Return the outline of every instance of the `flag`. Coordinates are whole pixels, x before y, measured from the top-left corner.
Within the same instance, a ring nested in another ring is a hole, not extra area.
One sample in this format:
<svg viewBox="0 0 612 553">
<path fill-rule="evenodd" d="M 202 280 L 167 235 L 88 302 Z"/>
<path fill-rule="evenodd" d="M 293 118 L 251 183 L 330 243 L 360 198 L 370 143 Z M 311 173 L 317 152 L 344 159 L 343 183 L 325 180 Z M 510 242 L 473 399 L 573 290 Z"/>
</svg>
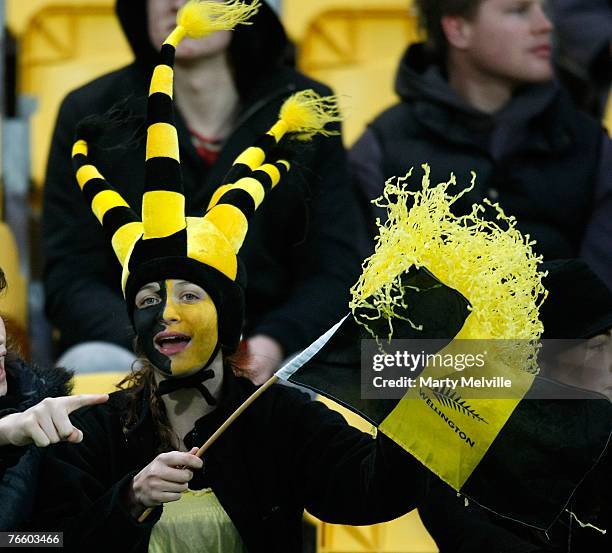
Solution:
<svg viewBox="0 0 612 553">
<path fill-rule="evenodd" d="M 313 344 L 275 373 L 278 377 L 309 388 L 357 412 L 463 496 L 498 514 L 540 529 L 548 529 L 560 515 L 580 482 L 601 458 L 609 442 L 612 423 L 612 404 L 603 396 L 537 377 L 538 339 L 543 331 L 537 312 L 546 294 L 538 267 L 541 260 L 531 250 L 532 243 L 516 229 L 514 220 L 493 204 L 494 220 L 484 218 L 484 206 L 475 206 L 470 216 L 455 217 L 449 209 L 456 197 L 447 193 L 454 180 L 429 188 L 427 167 L 421 191 L 410 192 L 404 179 L 388 183 L 384 193 L 390 220 L 381 228 L 375 253 L 365 262 L 362 276 L 352 291 L 351 311 Z M 373 399 L 364 393 L 364 375 L 372 369 L 372 351 L 395 358 L 394 340 L 417 340 L 421 364 L 409 372 L 412 383 L 401 396 Z M 486 363 L 460 371 L 425 360 L 455 355 L 479 344 L 478 339 L 490 345 Z M 498 382 L 511 381 L 511 392 L 497 397 L 491 393 L 475 393 L 470 378 Z"/>
</svg>

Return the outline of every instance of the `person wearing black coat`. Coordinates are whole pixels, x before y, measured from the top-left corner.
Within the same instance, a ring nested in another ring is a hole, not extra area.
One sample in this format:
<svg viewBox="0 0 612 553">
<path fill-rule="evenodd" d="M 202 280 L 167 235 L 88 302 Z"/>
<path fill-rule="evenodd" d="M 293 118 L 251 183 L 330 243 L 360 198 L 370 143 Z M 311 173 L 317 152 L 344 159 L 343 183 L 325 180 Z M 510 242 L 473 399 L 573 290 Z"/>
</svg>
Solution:
<svg viewBox="0 0 612 553">
<path fill-rule="evenodd" d="M 117 14 L 136 58 L 132 64 L 102 77 L 69 94 L 61 106 L 51 148 L 44 191 L 44 233 L 46 311 L 53 324 L 60 330 L 63 348 L 90 341 L 110 342 L 131 350 L 133 335 L 118 284 L 121 269 L 94 216 L 87 209 L 70 169 L 70 149 L 77 122 L 89 114 L 104 114 L 119 103 L 120 124 L 108 132 L 94 157 L 105 177 L 116 185 L 129 204 L 139 211 L 144 177 L 145 101 L 155 56 L 147 23 L 147 8 L 158 3 L 176 8 L 180 3 L 165 0 L 117 0 Z M 349 184 L 346 158 L 340 135 L 325 139 L 317 138 L 294 159 L 292 172 L 284 186 L 273 193 L 262 208 L 263 216 L 254 221 L 241 254 L 249 274 L 244 334 L 254 359 L 267 373 L 284 357 L 306 346 L 338 318 L 348 298 L 348 289 L 358 275 L 361 258 L 356 246 L 363 228 L 354 194 Z M 275 13 L 264 2 L 251 25 L 235 30 L 226 51 L 233 83 L 215 86 L 203 82 L 207 93 L 194 108 L 197 99 L 183 81 L 188 53 L 177 53 L 177 124 L 188 215 L 200 215 L 236 156 L 266 129 L 268 122 L 274 119 L 283 101 L 295 91 L 312 88 L 323 95 L 331 93 L 327 87 L 304 76 L 285 62 L 290 44 Z M 214 124 L 221 126 L 221 140 L 211 145 L 201 139 L 207 127 L 200 119 L 205 115 L 215 117 Z M 112 370 L 110 358 L 101 362 Z M 164 18 L 174 14 L 161 11 Z"/>
<path fill-rule="evenodd" d="M 125 380 L 124 389 L 111 395 L 110 403 L 79 411 L 73 419 L 86 438 L 75 448 L 53 447 L 45 464 L 32 528 L 64 531 L 64 547 L 70 551 L 120 551 L 300 552 L 303 508 L 331 523 L 366 524 L 391 519 L 412 509 L 424 492 L 427 470 L 387 438 L 376 439 L 349 426 L 342 417 L 295 389 L 268 382 L 259 396 L 205 452 L 197 450 L 257 388 L 248 380 L 235 376 L 231 370 L 244 352 L 239 348 L 244 312 L 245 272 L 239 257 L 246 234 L 257 221 L 272 216 L 259 208 L 290 182 L 292 134 L 311 141 L 316 134 L 326 134 L 328 124 L 337 119 L 337 107 L 311 90 L 293 94 L 283 105 L 270 129 L 236 158 L 227 180 L 220 180 L 212 202 L 201 217 L 187 217 L 174 122 L 171 110 L 175 55 L 188 36 L 205 40 L 208 21 L 221 4 L 190 2 L 180 14 L 163 45 L 151 82 L 147 106 L 146 208 L 139 215 L 100 173 L 92 156 L 96 149 L 91 118 L 79 125 L 72 150 L 73 167 L 84 196 L 112 238 L 112 246 L 124 270 L 121 284 L 128 315 L 136 335 L 142 365 Z M 230 22 L 246 5 L 230 1 L 221 8 Z"/>
<path fill-rule="evenodd" d="M 391 520 L 414 508 L 426 493 L 426 469 L 381 433 L 376 439 L 349 426 L 340 415 L 294 388 L 274 385 L 252 405 L 214 445 L 205 456 L 203 470 L 195 470 L 189 489 L 211 488 L 230 518 L 249 552 L 301 552 L 302 516 L 304 508 L 322 520 L 338 524 L 364 525 Z M 150 397 L 150 389 L 139 392 L 137 420 L 126 430 L 125 423 L 130 390 L 113 393 L 107 405 L 80 410 L 73 418 L 73 423 L 83 431 L 85 439 L 78 447 L 56 446 L 45 463 L 37 507 L 38 517 L 32 528 L 63 530 L 66 550 L 146 552 L 153 529 L 163 513 L 159 506 L 145 522 L 139 524 L 130 513 L 125 499 L 135 476 L 160 451 L 150 406 L 144 398 Z M 184 438 L 186 448 L 199 447 L 255 389 L 252 383 L 225 369 L 222 401 L 211 414 L 199 418 Z M 199 523 L 206 530 L 206 520 Z"/>
<path fill-rule="evenodd" d="M 445 0 L 416 2 L 431 41 L 410 45 L 399 64 L 395 86 L 400 101 L 376 117 L 353 147 L 349 155 L 355 184 L 368 220 L 371 236 L 375 236 L 375 219 L 386 215 L 370 202 L 381 194 L 384 181 L 391 177 L 405 175 L 413 166 L 417 172 L 423 162 L 432 166 L 432 182 L 446 181 L 451 171 L 457 176 L 458 187 L 467 188 L 472 180 L 471 171 L 476 173 L 475 186 L 454 204 L 456 214 L 469 213 L 473 204 L 487 200 L 499 203 L 506 213 L 516 217 L 518 230 L 536 241 L 535 249 L 545 260 L 579 257 L 585 260 L 608 285 L 612 285 L 612 142 L 599 122 L 578 111 L 565 91 L 554 81 L 550 56 L 553 27 L 543 12 L 541 2 L 531 1 L 511 5 L 503 0 L 473 0 L 459 4 Z"/>
<path fill-rule="evenodd" d="M 467 503 L 444 483 L 432 480 L 427 499 L 419 508 L 420 516 L 442 553 L 487 553 L 494 551 L 501 553 L 574 553 L 606 551 L 607 536 L 601 531 L 610 531 L 612 498 L 610 486 L 606 486 L 612 467 L 612 457 L 609 446 L 599 464 L 583 481 L 556 523 L 546 532 L 538 531 L 509 519 L 499 517 L 473 503 Z M 543 365 L 541 374 L 572 386 L 579 386 L 610 396 L 612 383 L 612 292 L 582 260 L 566 259 L 545 263 L 543 268 L 549 272 L 543 282 L 549 293 L 541 308 L 541 318 L 545 328 L 543 338 L 575 345 L 581 340 L 581 347 L 589 348 L 588 354 L 583 355 L 584 367 L 573 362 L 570 372 L 560 363 Z M 579 521 L 573 517 L 580 512 Z"/>
<path fill-rule="evenodd" d="M 79 441 L 83 435 L 69 423 L 68 412 L 94 401 L 106 400 L 107 396 L 88 396 L 62 397 L 70 394 L 72 386 L 72 373 L 61 368 L 44 369 L 27 363 L 8 350 L 4 323 L 0 316 L 0 531 L 21 529 L 31 515 L 37 488 L 38 476 L 43 456 L 43 447 L 61 440 L 72 442 Z M 0 268 L 0 292 L 6 285 L 3 272 Z"/>
</svg>

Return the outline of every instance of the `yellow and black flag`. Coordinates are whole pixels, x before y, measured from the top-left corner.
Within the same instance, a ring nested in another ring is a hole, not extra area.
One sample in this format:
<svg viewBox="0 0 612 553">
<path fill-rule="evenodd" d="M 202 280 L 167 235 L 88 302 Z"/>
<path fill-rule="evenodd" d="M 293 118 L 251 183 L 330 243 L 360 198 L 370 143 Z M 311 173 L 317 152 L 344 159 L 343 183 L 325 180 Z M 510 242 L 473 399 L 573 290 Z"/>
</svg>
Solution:
<svg viewBox="0 0 612 553">
<path fill-rule="evenodd" d="M 389 181 L 378 204 L 388 209 L 388 221 L 380 227 L 375 252 L 364 264 L 363 273 L 352 290 L 351 312 L 311 346 L 276 373 L 278 377 L 312 389 L 340 403 L 364 417 L 462 495 L 503 516 L 544 530 L 550 527 L 563 510 L 578 485 L 603 455 L 612 429 L 612 403 L 599 394 L 569 388 L 537 377 L 538 342 L 543 330 L 538 309 L 546 296 L 539 267 L 541 259 L 532 253 L 532 243 L 515 228 L 516 222 L 495 205 L 475 206 L 469 215 L 457 218 L 450 209 L 457 198 L 448 192 L 455 180 L 430 187 L 426 165 L 421 191 L 411 191 L 406 178 Z M 392 344 L 400 339 L 419 346 L 411 351 L 420 362 L 402 373 L 409 375 L 386 381 L 405 388 L 395 397 L 372 398 L 363 384 L 371 374 L 384 375 L 382 359 L 397 364 L 402 358 Z M 466 351 L 476 358 L 482 345 L 486 344 L 486 363 L 459 370 L 440 360 L 465 361 Z M 509 393 L 474 392 L 473 385 L 485 378 L 492 386 L 502 380 L 512 382 Z M 373 355 L 380 355 L 381 364 L 373 371 Z M 486 210 L 493 211 L 494 218 L 485 218 Z"/>
</svg>

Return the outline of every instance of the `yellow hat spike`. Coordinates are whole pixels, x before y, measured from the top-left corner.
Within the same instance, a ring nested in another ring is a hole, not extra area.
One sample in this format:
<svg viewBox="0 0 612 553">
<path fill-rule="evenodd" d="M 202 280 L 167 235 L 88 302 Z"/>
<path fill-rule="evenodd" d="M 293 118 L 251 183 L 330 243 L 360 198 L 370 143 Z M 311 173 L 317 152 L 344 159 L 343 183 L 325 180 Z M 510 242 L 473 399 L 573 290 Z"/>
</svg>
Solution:
<svg viewBox="0 0 612 553">
<path fill-rule="evenodd" d="M 179 10 L 177 17 L 177 26 L 164 43 L 176 47 L 185 37 L 199 39 L 221 30 L 231 30 L 239 24 L 252 24 L 247 21 L 257 13 L 261 5 L 260 0 L 254 0 L 250 5 L 238 0 L 231 0 L 227 2 L 220 2 L 213 0 L 191 0 Z"/>
<path fill-rule="evenodd" d="M 293 134 L 298 140 L 308 141 L 318 134 L 325 136 L 338 135 L 339 131 L 325 130 L 326 125 L 343 121 L 338 104 L 338 96 L 321 96 L 314 91 L 310 89 L 296 93 L 286 100 L 281 108 L 278 121 L 267 133 L 273 136 L 278 143 L 286 133 Z"/>
<path fill-rule="evenodd" d="M 112 245 L 119 262 L 124 265 L 134 243 L 139 239 L 143 232 L 143 226 L 136 214 L 129 206 L 122 196 L 110 185 L 94 165 L 90 163 L 88 156 L 88 142 L 83 139 L 78 139 L 74 144 L 72 150 L 72 161 L 78 183 L 95 216 L 111 238 Z"/>
</svg>

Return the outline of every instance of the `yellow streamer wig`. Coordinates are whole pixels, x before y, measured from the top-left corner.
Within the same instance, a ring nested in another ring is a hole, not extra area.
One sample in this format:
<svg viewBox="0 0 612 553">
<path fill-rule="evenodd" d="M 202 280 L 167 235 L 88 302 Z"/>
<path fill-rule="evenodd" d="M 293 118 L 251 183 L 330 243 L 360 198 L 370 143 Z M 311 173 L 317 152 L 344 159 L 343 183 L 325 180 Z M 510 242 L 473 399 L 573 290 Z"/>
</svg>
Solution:
<svg viewBox="0 0 612 553">
<path fill-rule="evenodd" d="M 250 24 L 247 20 L 257 13 L 261 5 L 260 0 L 255 0 L 250 4 L 246 4 L 238 0 L 232 0 L 225 2 L 220 2 L 212 0 L 191 0 L 182 7 L 177 16 L 177 25 L 183 29 L 187 37 L 197 39 L 202 38 L 219 30 L 230 30 L 239 24 Z"/>
<path fill-rule="evenodd" d="M 520 362 L 519 366 L 531 372 L 537 371 L 534 342 L 542 335 L 543 326 L 539 319 L 539 308 L 547 294 L 541 282 L 545 274 L 537 271 L 542 259 L 534 254 L 529 236 L 523 236 L 516 227 L 516 218 L 506 215 L 498 204 L 493 204 L 485 199 L 484 203 L 495 212 L 495 220 L 482 218 L 486 207 L 475 203 L 467 216 L 455 216 L 451 211 L 452 205 L 475 185 L 475 173 L 470 187 L 455 195 L 449 194 L 449 188 L 457 183 L 453 174 L 448 182 L 430 187 L 430 167 L 423 164 L 424 173 L 421 191 L 409 191 L 407 183 L 413 169 L 405 177 L 388 179 L 382 197 L 374 201 L 375 205 L 388 209 L 388 221 L 383 225 L 378 221 L 379 233 L 374 254 L 364 262 L 363 273 L 352 289 L 351 310 L 366 307 L 374 310 L 377 316 L 389 321 L 389 340 L 393 332 L 391 321 L 401 309 L 409 309 L 404 303 L 400 280 L 401 275 L 412 266 L 425 267 L 446 285 L 462 293 L 471 304 L 471 312 L 456 339 L 519 340 L 526 342 L 523 352 L 516 351 L 505 357 L 505 362 Z"/>
<path fill-rule="evenodd" d="M 323 129 L 327 124 L 341 121 L 342 117 L 338 105 L 338 100 L 336 96 L 321 97 L 312 90 L 304 90 L 290 97 L 283 105 L 280 112 L 280 120 L 288 127 L 286 132 L 295 133 L 295 139 L 306 141 L 312 139 L 313 135 L 320 134 L 325 136 L 338 135 L 338 131 L 330 131 Z"/>
</svg>

